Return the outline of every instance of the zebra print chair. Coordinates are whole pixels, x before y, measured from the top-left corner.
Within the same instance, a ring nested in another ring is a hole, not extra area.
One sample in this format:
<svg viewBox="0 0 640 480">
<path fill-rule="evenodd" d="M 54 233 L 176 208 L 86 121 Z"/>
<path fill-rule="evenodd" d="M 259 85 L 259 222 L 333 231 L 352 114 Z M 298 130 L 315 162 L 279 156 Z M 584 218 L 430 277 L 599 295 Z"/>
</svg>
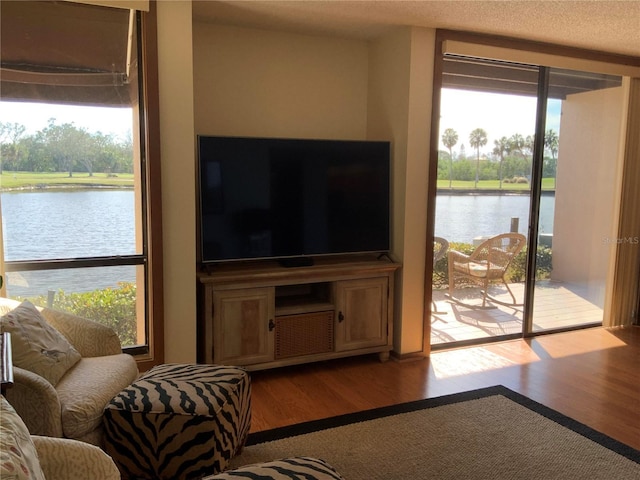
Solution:
<svg viewBox="0 0 640 480">
<path fill-rule="evenodd" d="M 243 368 L 229 366 L 184 364 L 163 364 L 150 369 L 119 394 L 107 405 L 104 415 L 105 449 L 117 465 L 124 479 L 147 478 L 157 480 L 194 480 L 223 471 L 231 460 L 243 447 L 248 434 L 251 418 L 250 398 L 251 390 L 250 376 Z"/>
<path fill-rule="evenodd" d="M 331 465 L 320 459 L 308 457 L 293 457 L 284 459 L 241 467 L 236 469 L 227 471 L 217 475 L 207 477 L 202 480 L 223 480 L 246 479 L 258 478 L 264 480 L 290 480 L 296 478 L 312 480 L 345 480 Z"/>
</svg>

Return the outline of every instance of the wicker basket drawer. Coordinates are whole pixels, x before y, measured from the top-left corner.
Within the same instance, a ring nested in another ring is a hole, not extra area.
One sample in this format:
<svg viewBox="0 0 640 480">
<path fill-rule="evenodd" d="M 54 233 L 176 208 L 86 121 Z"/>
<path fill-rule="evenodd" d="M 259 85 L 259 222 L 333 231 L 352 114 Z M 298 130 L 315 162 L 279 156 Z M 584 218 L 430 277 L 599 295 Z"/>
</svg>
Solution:
<svg viewBox="0 0 640 480">
<path fill-rule="evenodd" d="M 297 356 L 330 352 L 334 351 L 334 330 L 333 311 L 326 311 L 294 315 L 280 316 L 276 317 L 275 338 L 275 359 L 280 359 Z"/>
</svg>

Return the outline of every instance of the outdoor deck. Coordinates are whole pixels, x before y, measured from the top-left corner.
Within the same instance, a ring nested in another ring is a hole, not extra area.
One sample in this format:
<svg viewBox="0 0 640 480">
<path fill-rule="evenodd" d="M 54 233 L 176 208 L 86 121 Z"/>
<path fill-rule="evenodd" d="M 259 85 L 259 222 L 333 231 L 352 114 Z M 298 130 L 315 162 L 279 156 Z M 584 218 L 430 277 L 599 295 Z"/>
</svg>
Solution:
<svg viewBox="0 0 640 480">
<path fill-rule="evenodd" d="M 492 309 L 471 308 L 454 303 L 445 297 L 446 290 L 433 290 L 433 298 L 436 303 L 436 312 L 432 312 L 431 337 L 431 345 L 438 345 L 451 342 L 466 341 L 505 335 L 522 333 L 522 307 L 507 307 L 496 303 Z M 573 285 L 551 282 L 538 282 L 535 292 L 533 330 L 536 332 L 602 322 L 603 309 L 588 300 L 588 294 L 584 289 Z M 456 296 L 468 304 L 481 305 L 481 295 L 478 288 L 468 288 L 459 290 Z M 510 298 L 504 286 L 490 286 L 490 293 L 497 299 L 508 302 Z M 509 285 L 517 299 L 524 299 L 524 283 L 518 283 Z"/>
</svg>

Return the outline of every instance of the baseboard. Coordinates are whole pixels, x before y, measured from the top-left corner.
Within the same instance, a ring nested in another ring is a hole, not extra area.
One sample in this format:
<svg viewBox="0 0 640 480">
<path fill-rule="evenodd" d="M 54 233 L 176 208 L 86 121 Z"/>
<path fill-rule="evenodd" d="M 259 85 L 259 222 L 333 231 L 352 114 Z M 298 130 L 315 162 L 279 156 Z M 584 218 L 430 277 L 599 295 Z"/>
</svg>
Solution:
<svg viewBox="0 0 640 480">
<path fill-rule="evenodd" d="M 390 357 L 395 361 L 400 363 L 404 363 L 414 361 L 424 360 L 429 357 L 423 352 L 417 352 L 405 354 L 398 354 L 394 351 L 390 352 Z"/>
</svg>

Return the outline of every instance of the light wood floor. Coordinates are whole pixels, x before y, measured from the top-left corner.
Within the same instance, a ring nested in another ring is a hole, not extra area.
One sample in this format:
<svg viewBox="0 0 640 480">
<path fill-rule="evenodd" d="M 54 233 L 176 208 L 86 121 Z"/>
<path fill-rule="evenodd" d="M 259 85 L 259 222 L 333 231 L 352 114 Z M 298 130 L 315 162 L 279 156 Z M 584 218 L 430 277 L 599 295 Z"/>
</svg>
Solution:
<svg viewBox="0 0 640 480">
<path fill-rule="evenodd" d="M 635 448 L 640 450 L 640 327 L 605 329 L 600 327 L 577 331 L 543 336 L 532 339 L 507 341 L 483 346 L 447 350 L 432 353 L 431 358 L 401 363 L 392 360 L 381 364 L 375 356 L 364 356 L 264 371 L 252 372 L 253 389 L 252 398 L 253 418 L 251 432 L 399 403 L 496 385 L 503 385 Z"/>
</svg>

